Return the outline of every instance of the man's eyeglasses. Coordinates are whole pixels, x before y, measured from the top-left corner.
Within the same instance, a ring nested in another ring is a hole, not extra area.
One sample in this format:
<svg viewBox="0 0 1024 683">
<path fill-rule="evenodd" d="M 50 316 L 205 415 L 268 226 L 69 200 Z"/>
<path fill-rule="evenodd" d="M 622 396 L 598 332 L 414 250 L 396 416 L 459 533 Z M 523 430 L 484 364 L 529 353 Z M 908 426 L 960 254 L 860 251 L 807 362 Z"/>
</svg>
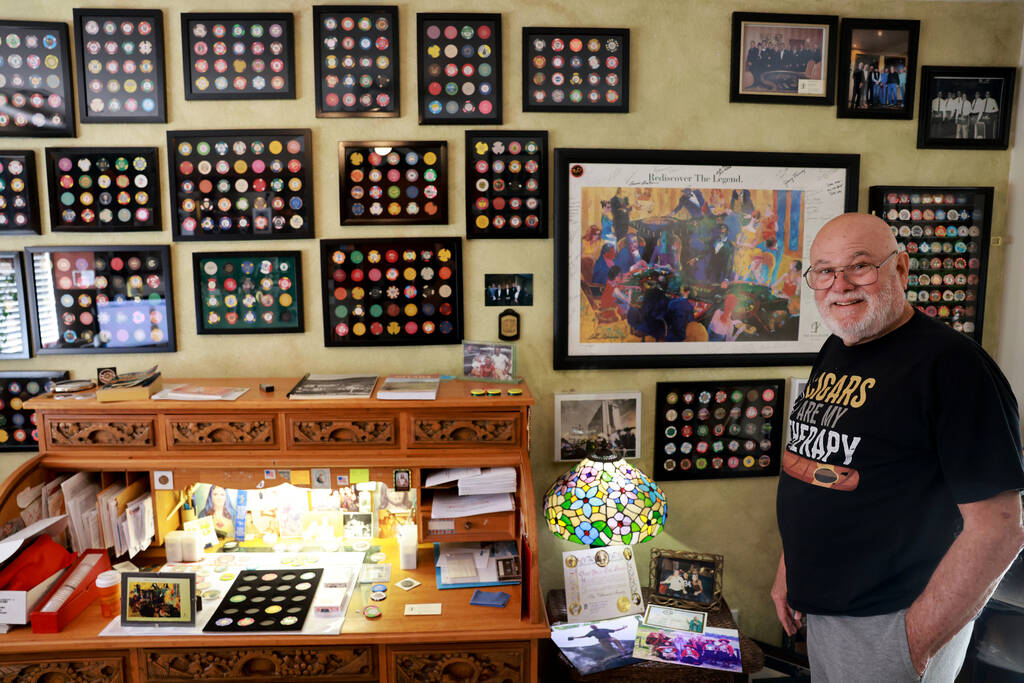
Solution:
<svg viewBox="0 0 1024 683">
<path fill-rule="evenodd" d="M 808 285 L 815 290 L 825 290 L 831 287 L 840 271 L 848 283 L 857 286 L 865 286 L 875 283 L 878 279 L 879 270 L 893 255 L 897 254 L 899 250 L 894 250 L 878 264 L 867 262 L 859 262 L 840 267 L 833 267 L 829 266 L 816 268 L 810 266 L 803 275 Z"/>
</svg>

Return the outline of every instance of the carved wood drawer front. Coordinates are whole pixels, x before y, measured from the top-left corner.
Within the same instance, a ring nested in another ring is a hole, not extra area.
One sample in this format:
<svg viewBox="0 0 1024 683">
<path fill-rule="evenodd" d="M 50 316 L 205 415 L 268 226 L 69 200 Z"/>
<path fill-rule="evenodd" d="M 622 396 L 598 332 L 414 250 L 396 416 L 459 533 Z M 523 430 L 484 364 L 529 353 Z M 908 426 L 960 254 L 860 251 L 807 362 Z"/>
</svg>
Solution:
<svg viewBox="0 0 1024 683">
<path fill-rule="evenodd" d="M 193 415 L 169 415 L 164 417 L 164 422 L 168 448 L 195 447 L 238 447 L 243 448 L 264 447 L 271 448 L 277 445 L 276 423 L 277 414 L 248 414 L 199 416 Z"/>
<path fill-rule="evenodd" d="M 375 646 L 319 646 L 313 647 L 287 647 L 197 648 L 142 650 L 143 674 L 147 683 L 161 683 L 186 680 L 222 681 L 320 681 L 355 682 L 379 680 L 378 658 Z"/>
<path fill-rule="evenodd" d="M 437 413 L 423 413 L 410 415 L 411 422 L 409 443 L 410 447 L 424 448 L 442 445 L 447 447 L 472 446 L 483 444 L 505 446 L 520 446 L 520 415 L 517 411 L 509 413 L 483 413 L 460 415 Z"/>
<path fill-rule="evenodd" d="M 0 681 L 14 681 L 21 683 L 122 683 L 126 682 L 124 655 L 113 653 L 91 656 L 84 654 L 67 655 L 56 653 L 50 654 L 24 655 L 0 659 Z"/>
<path fill-rule="evenodd" d="M 286 414 L 287 438 L 290 447 L 307 448 L 328 447 L 337 449 L 354 448 L 396 448 L 398 443 L 398 422 L 397 415 L 374 411 L 375 412 L 355 415 L 336 414 L 312 415 L 306 413 Z"/>
<path fill-rule="evenodd" d="M 438 681 L 449 681 L 453 683 L 520 683 L 529 679 L 529 645 L 526 641 L 505 643 L 440 643 L 427 646 L 396 646 L 388 648 L 388 683 L 420 683 Z"/>
<path fill-rule="evenodd" d="M 115 418 L 112 422 L 110 416 L 86 416 L 78 415 L 70 416 L 50 415 L 45 418 L 45 436 L 48 447 L 53 449 L 70 448 L 153 448 L 157 444 L 154 432 L 155 421 L 152 416 L 146 416 Z"/>
</svg>

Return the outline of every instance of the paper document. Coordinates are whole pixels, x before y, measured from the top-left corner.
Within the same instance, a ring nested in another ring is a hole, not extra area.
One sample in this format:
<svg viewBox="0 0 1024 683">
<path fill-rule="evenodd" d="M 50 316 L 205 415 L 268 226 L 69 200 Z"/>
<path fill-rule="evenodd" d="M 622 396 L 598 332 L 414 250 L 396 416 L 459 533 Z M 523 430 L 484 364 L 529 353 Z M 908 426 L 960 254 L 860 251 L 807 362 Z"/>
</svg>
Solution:
<svg viewBox="0 0 1024 683">
<path fill-rule="evenodd" d="M 457 468 L 443 469 L 427 476 L 424 486 L 429 487 L 436 486 L 454 481 L 466 476 L 477 475 L 481 474 L 481 468 L 474 467 L 468 468 Z"/>
<path fill-rule="evenodd" d="M 473 516 L 498 512 L 511 511 L 515 510 L 513 497 L 509 493 L 495 494 L 462 496 L 452 493 L 436 493 L 433 499 L 431 513 L 431 519 L 443 519 Z"/>
</svg>

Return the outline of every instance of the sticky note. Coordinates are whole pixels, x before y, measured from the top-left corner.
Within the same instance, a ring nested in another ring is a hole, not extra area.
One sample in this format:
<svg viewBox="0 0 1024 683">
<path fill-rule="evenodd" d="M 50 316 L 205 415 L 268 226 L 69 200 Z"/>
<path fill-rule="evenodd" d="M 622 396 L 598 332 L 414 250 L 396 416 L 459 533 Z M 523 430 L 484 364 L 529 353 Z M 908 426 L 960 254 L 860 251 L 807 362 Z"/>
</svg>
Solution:
<svg viewBox="0 0 1024 683">
<path fill-rule="evenodd" d="M 370 470 L 367 468 L 356 469 L 354 468 L 349 470 L 349 477 L 351 484 L 365 483 L 370 481 Z"/>
<path fill-rule="evenodd" d="M 291 483 L 295 485 L 309 485 L 311 481 L 309 470 L 291 470 Z"/>
</svg>

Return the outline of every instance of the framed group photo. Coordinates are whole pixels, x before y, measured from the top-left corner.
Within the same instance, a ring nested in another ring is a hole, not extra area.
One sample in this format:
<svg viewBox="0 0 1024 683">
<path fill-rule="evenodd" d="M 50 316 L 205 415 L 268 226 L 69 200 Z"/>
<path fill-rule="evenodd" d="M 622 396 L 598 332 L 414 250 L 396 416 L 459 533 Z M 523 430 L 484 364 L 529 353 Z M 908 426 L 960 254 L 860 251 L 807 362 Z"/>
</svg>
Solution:
<svg viewBox="0 0 1024 683">
<path fill-rule="evenodd" d="M 641 392 L 614 392 L 595 394 L 555 394 L 555 415 L 556 461 L 578 461 L 596 454 L 604 455 L 612 453 L 624 458 L 638 458 L 640 453 L 641 425 Z"/>
<path fill-rule="evenodd" d="M 659 549 L 652 549 L 650 557 L 650 591 L 649 603 L 680 608 L 698 609 L 708 611 L 715 608 L 721 600 L 723 565 L 723 556 L 717 555 Z"/>
<path fill-rule="evenodd" d="M 835 63 L 838 17 L 827 15 L 815 15 L 733 12 L 730 87 L 730 101 L 785 104 L 807 104 L 832 105 L 835 97 Z"/>
<path fill-rule="evenodd" d="M 194 626 L 196 622 L 195 597 L 196 574 L 190 573 L 123 572 L 121 576 L 121 626 Z"/>
<path fill-rule="evenodd" d="M 839 95 L 837 99 L 837 117 L 847 118 L 911 119 L 913 114 L 920 22 L 916 20 L 844 19 L 841 25 L 839 45 Z"/>
<path fill-rule="evenodd" d="M 828 333 L 809 294 L 804 296 L 800 278 L 813 238 L 828 219 L 857 208 L 859 155 L 778 154 L 607 149 L 555 149 L 555 369 L 809 364 Z"/>
<path fill-rule="evenodd" d="M 1014 97 L 1015 67 L 923 66 L 918 118 L 918 148 L 963 149 L 1008 149 Z"/>
</svg>

